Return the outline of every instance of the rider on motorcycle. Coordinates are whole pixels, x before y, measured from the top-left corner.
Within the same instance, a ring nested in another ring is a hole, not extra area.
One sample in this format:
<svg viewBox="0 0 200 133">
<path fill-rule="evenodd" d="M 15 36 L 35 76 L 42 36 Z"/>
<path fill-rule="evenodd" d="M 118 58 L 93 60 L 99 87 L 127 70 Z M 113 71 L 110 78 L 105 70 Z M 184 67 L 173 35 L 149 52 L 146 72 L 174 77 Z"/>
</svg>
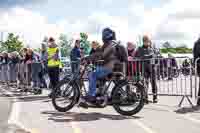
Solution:
<svg viewBox="0 0 200 133">
<path fill-rule="evenodd" d="M 103 65 L 99 66 L 96 67 L 96 70 L 89 73 L 89 94 L 87 94 L 86 98 L 88 102 L 94 102 L 96 99 L 96 81 L 105 77 L 112 73 L 114 66 L 114 65 L 117 61 L 117 57 L 115 55 L 115 51 L 116 53 L 115 46 L 114 48 L 111 41 L 116 39 L 115 36 L 115 32 L 109 28 L 105 28 L 102 33 L 103 46 L 102 46 L 100 54 L 101 54 L 101 58 L 99 59 L 104 60 L 104 61 Z M 94 56 L 98 56 L 97 53 L 96 55 L 92 55 Z M 90 57 L 93 58 L 95 57 Z"/>
</svg>

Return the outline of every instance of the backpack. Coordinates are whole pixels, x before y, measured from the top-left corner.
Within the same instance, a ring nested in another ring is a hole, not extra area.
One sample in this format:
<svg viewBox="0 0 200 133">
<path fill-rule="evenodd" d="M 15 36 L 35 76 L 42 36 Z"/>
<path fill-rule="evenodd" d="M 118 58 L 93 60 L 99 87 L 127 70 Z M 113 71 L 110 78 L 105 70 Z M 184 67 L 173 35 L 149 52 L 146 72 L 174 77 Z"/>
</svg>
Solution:
<svg viewBox="0 0 200 133">
<path fill-rule="evenodd" d="M 125 47 L 118 42 L 114 41 L 112 41 L 113 45 L 114 48 L 115 46 L 116 52 L 115 54 L 117 58 L 120 62 L 128 62 L 128 54 Z"/>
</svg>

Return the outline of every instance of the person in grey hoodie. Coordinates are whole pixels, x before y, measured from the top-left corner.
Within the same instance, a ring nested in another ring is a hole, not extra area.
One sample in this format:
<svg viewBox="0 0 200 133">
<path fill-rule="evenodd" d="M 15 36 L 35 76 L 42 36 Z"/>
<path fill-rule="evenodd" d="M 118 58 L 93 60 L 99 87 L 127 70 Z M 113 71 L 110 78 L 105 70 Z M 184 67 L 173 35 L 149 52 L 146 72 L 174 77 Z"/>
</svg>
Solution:
<svg viewBox="0 0 200 133">
<path fill-rule="evenodd" d="M 151 46 L 151 42 L 148 36 L 144 36 L 143 39 L 143 46 L 138 48 L 137 52 L 136 53 L 135 57 L 140 59 L 143 60 L 142 62 L 144 74 L 144 76 L 147 82 L 146 84 L 148 84 L 149 78 L 152 86 L 153 98 L 153 103 L 157 103 L 158 102 L 157 95 L 157 90 L 156 77 L 156 73 L 154 64 L 151 63 L 151 60 L 156 56 L 152 47 Z M 148 90 L 146 90 L 146 103 L 148 103 Z"/>
<path fill-rule="evenodd" d="M 42 88 L 47 88 L 47 86 L 46 82 L 44 78 L 44 75 L 48 73 L 48 65 L 47 67 L 48 57 L 47 48 L 46 44 L 42 43 L 41 47 L 40 60 L 40 61 L 42 65 L 42 70 L 39 74 L 40 81 L 41 87 Z"/>
<path fill-rule="evenodd" d="M 198 75 L 200 78 L 200 60 L 197 58 L 200 58 L 200 37 L 195 43 L 194 45 L 193 52 L 194 59 L 195 65 L 198 65 L 196 66 L 195 66 L 197 70 Z M 198 93 L 197 106 L 200 106 L 200 81 L 199 83 L 199 88 Z"/>
</svg>

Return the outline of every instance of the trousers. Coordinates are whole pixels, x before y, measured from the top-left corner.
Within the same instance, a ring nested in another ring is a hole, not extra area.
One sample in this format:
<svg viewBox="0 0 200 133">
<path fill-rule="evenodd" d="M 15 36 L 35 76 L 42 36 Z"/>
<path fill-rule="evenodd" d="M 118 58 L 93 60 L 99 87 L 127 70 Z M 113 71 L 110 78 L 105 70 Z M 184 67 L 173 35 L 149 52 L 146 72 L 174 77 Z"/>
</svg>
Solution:
<svg viewBox="0 0 200 133">
<path fill-rule="evenodd" d="M 111 72 L 112 74 L 112 70 L 109 69 L 104 67 L 97 67 L 95 71 L 89 73 L 89 95 L 91 96 L 95 96 L 96 94 L 96 83 L 97 79 L 103 78 L 110 74 Z"/>
<path fill-rule="evenodd" d="M 56 87 L 59 81 L 59 67 L 48 67 L 48 72 L 50 80 L 50 82 L 52 86 L 53 89 Z"/>
</svg>

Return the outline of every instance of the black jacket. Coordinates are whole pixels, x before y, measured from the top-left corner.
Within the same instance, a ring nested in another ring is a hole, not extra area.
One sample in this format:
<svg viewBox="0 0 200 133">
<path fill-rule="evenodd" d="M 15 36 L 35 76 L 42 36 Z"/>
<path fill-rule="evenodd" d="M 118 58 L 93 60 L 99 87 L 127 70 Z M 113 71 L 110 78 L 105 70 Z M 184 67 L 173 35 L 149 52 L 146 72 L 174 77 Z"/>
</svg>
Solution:
<svg viewBox="0 0 200 133">
<path fill-rule="evenodd" d="M 135 57 L 141 59 L 142 67 L 144 70 L 144 71 L 149 73 L 154 72 L 151 70 L 153 70 L 152 68 L 153 64 L 151 64 L 151 59 L 156 57 L 156 54 L 155 54 L 153 49 L 149 47 L 145 48 L 147 47 L 141 46 L 143 47 L 139 47 L 137 51 L 136 50 L 136 54 Z"/>
<path fill-rule="evenodd" d="M 193 48 L 193 52 L 194 60 L 195 62 L 197 58 L 200 58 L 200 37 L 195 43 Z"/>
<path fill-rule="evenodd" d="M 79 48 L 75 46 L 71 51 L 70 56 L 70 60 L 73 61 L 78 61 L 81 57 L 80 49 Z"/>
<path fill-rule="evenodd" d="M 10 59 L 7 57 L 3 57 L 2 62 L 2 64 L 6 65 L 7 64 L 8 64 Z"/>
<path fill-rule="evenodd" d="M 17 57 L 13 58 L 10 59 L 10 64 L 16 64 L 20 62 L 20 59 Z"/>
<path fill-rule="evenodd" d="M 142 59 L 150 59 L 156 56 L 155 55 L 155 54 L 153 49 L 149 47 L 145 48 L 147 47 L 141 46 L 143 47 L 139 47 L 136 53 L 135 57 Z"/>
<path fill-rule="evenodd" d="M 97 50 L 92 49 L 90 52 L 90 58 L 93 62 L 94 61 L 100 60 L 103 52 L 104 51 L 100 48 L 95 49 Z"/>
<path fill-rule="evenodd" d="M 193 65 L 195 65 L 196 60 L 199 58 L 200 58 L 200 37 L 195 43 L 193 49 L 194 63 Z M 197 65 L 197 70 L 199 77 L 200 75 L 200 60 L 198 60 Z"/>
</svg>

